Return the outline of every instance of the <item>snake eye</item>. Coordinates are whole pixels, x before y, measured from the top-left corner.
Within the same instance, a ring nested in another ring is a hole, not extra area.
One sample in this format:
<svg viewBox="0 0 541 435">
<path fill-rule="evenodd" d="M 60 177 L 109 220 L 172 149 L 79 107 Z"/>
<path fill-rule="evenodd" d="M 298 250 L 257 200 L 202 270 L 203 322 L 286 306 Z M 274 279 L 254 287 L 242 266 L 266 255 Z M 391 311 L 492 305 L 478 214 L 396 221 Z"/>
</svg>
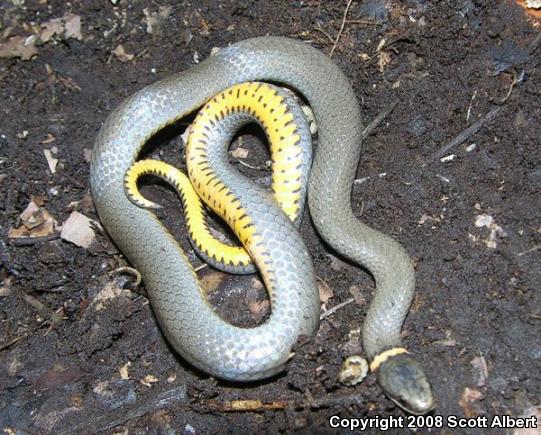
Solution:
<svg viewBox="0 0 541 435">
<path fill-rule="evenodd" d="M 408 412 L 414 414 L 424 414 L 429 412 L 435 407 L 435 403 L 430 385 L 422 369 L 418 363 L 406 354 L 400 354 L 390 358 L 381 365 L 378 370 L 378 381 L 387 396 L 399 406 Z"/>
</svg>

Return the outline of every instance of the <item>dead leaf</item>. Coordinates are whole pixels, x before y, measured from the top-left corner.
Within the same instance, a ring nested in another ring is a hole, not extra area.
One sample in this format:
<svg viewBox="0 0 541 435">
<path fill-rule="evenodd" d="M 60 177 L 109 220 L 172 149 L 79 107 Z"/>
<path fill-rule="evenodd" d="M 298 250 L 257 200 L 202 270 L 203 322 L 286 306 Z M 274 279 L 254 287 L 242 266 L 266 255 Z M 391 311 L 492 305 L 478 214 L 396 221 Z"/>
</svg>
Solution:
<svg viewBox="0 0 541 435">
<path fill-rule="evenodd" d="M 86 148 L 83 148 L 83 154 L 84 158 L 87 163 L 90 163 L 92 154 L 92 150 L 88 148 L 84 147 Z"/>
<path fill-rule="evenodd" d="M 45 209 L 41 208 L 32 200 L 24 211 L 21 213 L 20 217 L 22 224 L 19 228 L 11 228 L 8 232 L 8 237 L 13 239 L 17 238 L 34 237 L 45 237 L 54 234 L 56 222 L 52 217 Z"/>
<path fill-rule="evenodd" d="M 135 55 L 127 53 L 126 52 L 122 44 L 120 44 L 111 52 L 122 62 L 128 62 L 134 59 Z"/>
<path fill-rule="evenodd" d="M 128 361 L 128 362 L 119 368 L 119 371 L 121 379 L 126 380 L 130 379 L 129 378 L 129 368 L 131 364 L 131 361 Z"/>
<path fill-rule="evenodd" d="M 92 225 L 92 220 L 75 210 L 63 224 L 60 236 L 62 239 L 68 241 L 86 249 L 89 249 L 95 239 L 95 234 Z"/>
<path fill-rule="evenodd" d="M 333 291 L 327 283 L 321 279 L 318 279 L 317 282 L 318 289 L 319 291 L 319 295 L 320 301 L 323 306 L 333 297 L 334 297 L 334 293 Z"/>
<path fill-rule="evenodd" d="M 441 222 L 441 217 L 436 216 L 432 216 L 425 214 L 423 214 L 419 220 L 417 224 L 422 225 L 426 222 L 430 222 L 437 223 Z"/>
<path fill-rule="evenodd" d="M 68 76 L 65 76 L 57 75 L 56 79 L 66 88 L 70 90 L 82 91 L 81 90 L 81 88 L 76 81 L 72 78 Z"/>
<path fill-rule="evenodd" d="M 485 214 L 480 214 L 475 217 L 474 225 L 479 228 L 483 228 L 484 227 L 489 228 L 490 232 L 487 238 L 483 239 L 483 241 L 488 248 L 493 249 L 497 248 L 497 237 L 503 238 L 507 236 L 507 233 L 503 229 L 503 228 L 496 224 L 492 216 Z M 476 241 L 479 239 L 473 236 L 472 240 Z"/>
<path fill-rule="evenodd" d="M 14 278 L 13 276 L 9 276 L 5 278 L 4 279 L 2 285 L 1 287 L 0 285 L 0 298 L 9 296 L 11 293 L 11 288 L 13 281 L 14 283 Z"/>
<path fill-rule="evenodd" d="M 34 203 L 38 205 L 38 207 L 43 207 L 47 201 L 47 196 L 43 195 L 33 195 L 32 194 L 31 199 Z"/>
<path fill-rule="evenodd" d="M 167 377 L 167 382 L 170 383 L 174 382 L 177 378 L 177 374 L 173 372 Z"/>
<path fill-rule="evenodd" d="M 52 151 L 48 149 L 46 149 L 43 151 L 48 164 L 48 167 L 53 175 L 56 171 L 56 167 L 58 163 L 58 159 L 54 157 L 53 158 Z"/>
<path fill-rule="evenodd" d="M 61 35 L 64 31 L 64 25 L 61 18 L 53 18 L 41 24 L 42 29 L 39 35 L 40 40 L 44 43 L 49 42 L 54 35 Z"/>
<path fill-rule="evenodd" d="M 78 15 L 67 13 L 63 17 L 50 19 L 50 20 L 40 24 L 41 30 L 38 36 L 40 40 L 44 43 L 48 42 L 56 35 L 66 40 L 71 38 L 79 40 L 83 39 L 81 28 L 81 17 Z"/>
<path fill-rule="evenodd" d="M 65 39 L 74 38 L 72 39 L 82 40 L 83 36 L 81 30 L 81 16 L 69 13 L 62 16 L 65 24 L 65 31 L 64 35 Z"/>
<path fill-rule="evenodd" d="M 213 272 L 207 273 L 200 278 L 201 287 L 203 288 L 205 292 L 209 293 L 215 291 L 219 286 L 221 282 L 225 279 L 226 275 L 223 273 L 215 271 L 211 271 Z"/>
<path fill-rule="evenodd" d="M 84 212 L 91 212 L 94 208 L 92 195 L 88 193 L 86 193 L 83 198 L 79 202 L 80 209 Z"/>
<path fill-rule="evenodd" d="M 151 34 L 159 33 L 160 30 L 167 18 L 169 18 L 173 8 L 170 6 L 159 6 L 158 12 L 150 12 L 148 8 L 142 9 L 146 19 L 146 33 Z"/>
<path fill-rule="evenodd" d="M 141 383 L 146 386 L 150 388 L 151 384 L 156 383 L 158 382 L 158 378 L 156 376 L 152 375 L 147 375 L 141 380 L 140 381 Z"/>
<path fill-rule="evenodd" d="M 253 301 L 249 303 L 249 307 L 250 313 L 255 322 L 261 322 L 268 314 L 270 310 L 270 304 L 268 300 L 264 300 L 260 301 Z"/>
<path fill-rule="evenodd" d="M 29 60 L 33 57 L 38 54 L 38 49 L 33 45 L 29 44 L 27 45 L 25 44 L 26 38 L 19 36 L 14 36 L 10 38 L 5 42 L 0 43 L 0 58 L 20 58 L 23 60 Z"/>
<path fill-rule="evenodd" d="M 471 361 L 471 365 L 476 369 L 478 378 L 477 385 L 479 387 L 485 386 L 487 378 L 489 373 L 488 366 L 486 360 L 483 356 L 478 356 Z"/>
<path fill-rule="evenodd" d="M 248 156 L 249 152 L 249 150 L 241 147 L 239 146 L 231 152 L 231 156 L 235 158 L 244 159 Z"/>
<path fill-rule="evenodd" d="M 387 66 L 391 61 L 391 57 L 388 53 L 384 51 L 380 51 L 377 55 L 379 72 L 383 73 L 384 72 Z"/>
<path fill-rule="evenodd" d="M 55 141 L 57 139 L 50 133 L 48 133 L 47 136 L 48 137 L 39 143 L 43 144 L 47 144 Z"/>
<path fill-rule="evenodd" d="M 366 302 L 366 300 L 364 296 L 363 296 L 359 287 L 355 285 L 353 285 L 348 290 L 350 294 L 354 299 L 354 302 L 358 305 L 363 306 Z"/>
<path fill-rule="evenodd" d="M 471 418 L 477 416 L 480 412 L 474 407 L 475 403 L 483 399 L 484 395 L 480 391 L 466 387 L 464 390 L 462 397 L 459 402 L 459 404 L 463 410 L 466 417 Z"/>
<path fill-rule="evenodd" d="M 105 308 L 105 303 L 106 301 L 115 299 L 119 297 L 128 297 L 132 294 L 130 290 L 119 287 L 113 282 L 108 282 L 103 288 L 92 300 L 89 306 L 95 311 L 99 311 Z"/>
</svg>

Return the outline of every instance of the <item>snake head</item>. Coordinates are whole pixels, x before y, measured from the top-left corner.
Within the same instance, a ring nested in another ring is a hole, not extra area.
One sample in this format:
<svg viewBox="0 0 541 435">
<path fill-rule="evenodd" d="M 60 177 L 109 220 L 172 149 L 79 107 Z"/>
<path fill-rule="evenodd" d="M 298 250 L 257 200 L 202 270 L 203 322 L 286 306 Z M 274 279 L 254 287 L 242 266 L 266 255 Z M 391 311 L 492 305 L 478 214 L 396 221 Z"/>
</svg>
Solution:
<svg viewBox="0 0 541 435">
<path fill-rule="evenodd" d="M 384 361 L 378 369 L 377 378 L 379 383 L 386 395 L 398 405 L 409 413 L 418 415 L 427 413 L 435 407 L 435 403 L 430 384 L 420 365 L 413 359 L 406 354 L 399 354 Z"/>
</svg>

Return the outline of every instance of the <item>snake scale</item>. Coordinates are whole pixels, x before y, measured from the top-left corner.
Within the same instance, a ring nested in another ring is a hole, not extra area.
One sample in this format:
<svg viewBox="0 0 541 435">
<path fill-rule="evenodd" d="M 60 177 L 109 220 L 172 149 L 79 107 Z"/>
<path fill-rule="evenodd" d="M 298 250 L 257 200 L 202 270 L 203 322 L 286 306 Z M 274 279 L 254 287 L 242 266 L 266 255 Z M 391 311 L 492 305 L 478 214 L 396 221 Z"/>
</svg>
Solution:
<svg viewBox="0 0 541 435">
<path fill-rule="evenodd" d="M 178 353 L 195 366 L 219 378 L 237 381 L 263 379 L 282 371 L 300 334 L 312 337 L 317 330 L 320 310 L 314 272 L 309 254 L 295 227 L 266 191 L 231 174 L 230 168 L 220 175 L 238 184 L 228 185 L 255 226 L 255 241 L 244 243 L 262 274 L 270 296 L 272 311 L 268 321 L 255 328 L 238 328 L 222 320 L 205 301 L 194 270 L 178 244 L 152 213 L 133 204 L 124 192 L 124 177 L 144 145 L 155 133 L 198 109 L 215 95 L 236 84 L 252 81 L 265 81 L 285 84 L 302 94 L 313 110 L 318 128 L 318 143 L 308 184 L 308 205 L 315 226 L 325 241 L 343 256 L 367 268 L 376 280 L 376 290 L 363 326 L 362 339 L 364 349 L 385 393 L 400 406 L 412 413 L 426 413 L 435 406 L 431 388 L 421 368 L 400 345 L 400 331 L 414 294 L 414 272 L 411 260 L 400 244 L 360 222 L 351 210 L 351 190 L 361 151 L 362 122 L 359 105 L 347 78 L 327 56 L 307 44 L 283 37 L 260 37 L 239 42 L 224 49 L 188 70 L 148 86 L 128 98 L 109 115 L 98 134 L 92 156 L 90 176 L 93 198 L 102 223 L 117 245 L 142 276 L 154 311 L 163 332 Z"/>
</svg>

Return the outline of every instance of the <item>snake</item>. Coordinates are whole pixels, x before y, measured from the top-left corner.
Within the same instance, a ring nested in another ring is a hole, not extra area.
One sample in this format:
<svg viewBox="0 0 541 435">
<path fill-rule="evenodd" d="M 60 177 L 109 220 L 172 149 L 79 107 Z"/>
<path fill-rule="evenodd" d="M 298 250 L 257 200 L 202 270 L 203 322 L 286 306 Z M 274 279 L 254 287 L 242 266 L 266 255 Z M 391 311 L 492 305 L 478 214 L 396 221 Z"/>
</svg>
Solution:
<svg viewBox="0 0 541 435">
<path fill-rule="evenodd" d="M 307 186 L 312 154 L 312 137 L 305 113 L 293 95 L 278 86 L 260 82 L 249 82 L 236 85 L 215 96 L 199 111 L 196 119 L 190 128 L 186 148 L 189 176 L 175 167 L 162 161 L 151 159 L 138 160 L 126 173 L 125 182 L 126 193 L 132 202 L 141 207 L 157 209 L 161 206 L 145 198 L 138 189 L 138 179 L 149 174 L 160 178 L 174 187 L 180 195 L 184 208 L 187 230 L 193 249 L 204 262 L 224 272 L 236 274 L 252 274 L 257 270 L 248 253 L 242 246 L 233 246 L 219 239 L 211 230 L 202 198 L 206 199 L 208 206 L 231 225 L 237 224 L 240 216 L 230 215 L 227 219 L 227 210 L 240 210 L 232 201 L 235 197 L 220 181 L 224 177 L 212 171 L 209 176 L 200 173 L 206 172 L 215 165 L 208 158 L 208 147 L 211 142 L 223 143 L 226 147 L 230 140 L 227 135 L 235 132 L 245 124 L 256 121 L 269 139 L 272 174 L 271 190 L 275 200 L 291 221 L 300 226 L 305 203 Z M 245 223 L 239 234 L 242 239 L 251 238 L 251 225 Z M 208 135 L 219 127 L 219 139 L 211 140 Z"/>
<path fill-rule="evenodd" d="M 303 96 L 312 109 L 318 129 L 318 138 L 308 182 L 307 202 L 313 224 L 324 241 L 343 257 L 367 269 L 375 280 L 375 291 L 362 327 L 362 345 L 383 392 L 400 407 L 413 414 L 423 414 L 434 408 L 435 402 L 430 383 L 421 366 L 402 345 L 400 333 L 414 295 L 415 279 L 412 261 L 403 247 L 392 238 L 367 226 L 356 217 L 351 206 L 351 192 L 362 149 L 363 126 L 360 107 L 347 77 L 331 59 L 319 50 L 301 41 L 279 36 L 267 36 L 243 40 L 223 49 L 189 69 L 147 86 L 124 100 L 105 120 L 96 137 L 90 165 L 90 181 L 95 207 L 103 225 L 120 250 L 140 273 L 160 328 L 175 350 L 190 364 L 217 378 L 242 382 L 270 378 L 284 370 L 300 337 L 313 337 L 318 329 L 320 310 L 315 274 L 308 250 L 297 229 L 268 191 L 232 173 L 227 161 L 224 143 L 219 143 L 208 157 L 218 163 L 212 170 L 222 178 L 221 182 L 231 193 L 240 214 L 237 218 L 238 225 L 252 228 L 252 238 L 241 240 L 260 272 L 270 297 L 271 313 L 265 323 L 253 328 L 236 327 L 223 320 L 206 301 L 195 271 L 181 247 L 152 212 L 133 203 L 125 193 L 125 176 L 150 138 L 165 127 L 180 120 L 211 101 L 214 96 L 235 85 L 252 81 L 270 82 L 288 86 Z"/>
</svg>

